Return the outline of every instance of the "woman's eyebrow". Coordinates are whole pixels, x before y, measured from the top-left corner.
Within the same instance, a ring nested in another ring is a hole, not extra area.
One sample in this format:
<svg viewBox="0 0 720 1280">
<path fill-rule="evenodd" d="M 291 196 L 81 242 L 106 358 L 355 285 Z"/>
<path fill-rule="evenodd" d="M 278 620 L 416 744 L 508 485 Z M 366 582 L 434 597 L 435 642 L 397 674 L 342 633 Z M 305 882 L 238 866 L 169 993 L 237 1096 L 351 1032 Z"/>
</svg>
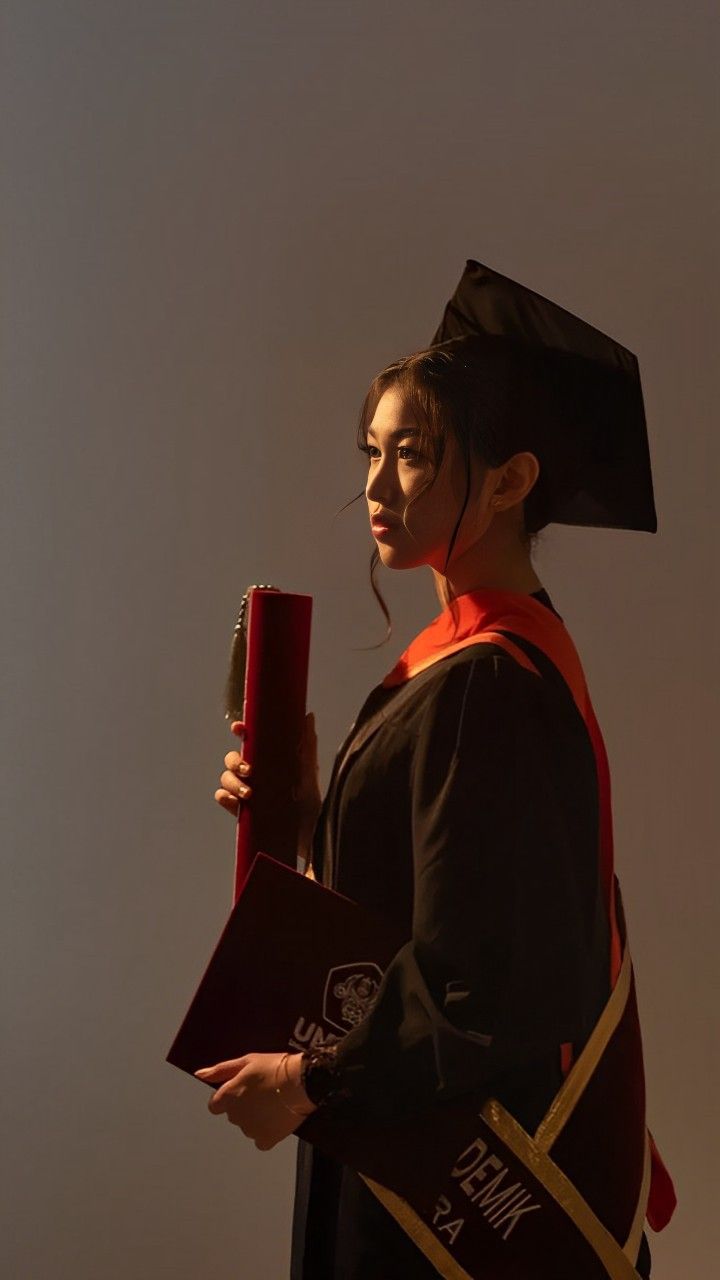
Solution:
<svg viewBox="0 0 720 1280">
<path fill-rule="evenodd" d="M 388 434 L 388 439 L 393 440 L 410 435 L 418 435 L 420 430 L 416 427 L 402 427 L 397 429 L 396 429 Z M 370 427 L 367 432 L 368 437 L 376 438 L 375 434 Z"/>
</svg>

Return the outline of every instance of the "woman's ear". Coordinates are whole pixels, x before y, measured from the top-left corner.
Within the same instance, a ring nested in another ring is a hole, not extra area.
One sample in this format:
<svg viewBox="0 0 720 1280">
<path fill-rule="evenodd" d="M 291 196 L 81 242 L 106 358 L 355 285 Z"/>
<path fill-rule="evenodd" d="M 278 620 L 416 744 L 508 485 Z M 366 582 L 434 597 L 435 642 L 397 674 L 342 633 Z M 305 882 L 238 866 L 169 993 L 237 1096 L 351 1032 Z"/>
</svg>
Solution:
<svg viewBox="0 0 720 1280">
<path fill-rule="evenodd" d="M 505 463 L 494 492 L 490 505 L 495 508 L 506 510 L 522 501 L 534 486 L 540 473 L 540 467 L 537 457 L 529 451 L 523 451 L 514 455 Z"/>
</svg>

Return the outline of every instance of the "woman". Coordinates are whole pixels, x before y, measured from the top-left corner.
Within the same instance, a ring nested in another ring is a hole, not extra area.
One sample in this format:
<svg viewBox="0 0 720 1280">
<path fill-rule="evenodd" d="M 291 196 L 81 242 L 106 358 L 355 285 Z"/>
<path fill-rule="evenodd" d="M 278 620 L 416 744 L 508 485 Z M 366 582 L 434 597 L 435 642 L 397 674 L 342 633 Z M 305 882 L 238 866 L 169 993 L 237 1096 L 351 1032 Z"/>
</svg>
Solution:
<svg viewBox="0 0 720 1280">
<path fill-rule="evenodd" d="M 338 760 L 381 706 L 388 717 L 336 784 L 335 770 L 321 802 L 313 721 L 303 748 L 303 797 L 309 873 L 367 907 L 394 920 L 409 940 L 389 964 L 375 1002 L 360 1024 L 329 1048 L 299 1055 L 256 1054 L 206 1070 L 204 1077 L 220 1084 L 208 1107 L 239 1125 L 264 1149 L 296 1130 L 317 1106 L 372 1120 L 399 1116 L 482 1085 L 533 1133 L 605 1007 L 612 986 L 610 921 L 598 861 L 598 781 L 593 750 L 561 676 L 536 648 L 515 638 L 543 669 L 541 681 L 497 643 L 468 643 L 413 676 L 411 692 L 393 716 L 398 684 L 384 682 L 370 692 L 338 753 Z M 389 616 L 372 577 L 378 561 L 395 570 L 430 566 L 443 620 L 459 615 L 472 629 L 473 611 L 498 601 L 559 615 L 531 563 L 537 532 L 557 513 L 563 484 L 549 441 L 558 400 L 542 399 L 543 362 L 534 369 L 509 346 L 450 342 L 396 361 L 374 379 L 362 408 L 358 444 L 368 457 L 365 496 L 376 545 L 371 566 L 372 588 Z M 358 1175 L 299 1137 L 291 1280 L 432 1280 L 438 1271 Z M 241 753 L 228 752 L 215 799 L 232 814 L 252 795 Z M 650 1252 L 643 1231 L 635 1267 L 639 1276 L 650 1276 Z"/>
</svg>

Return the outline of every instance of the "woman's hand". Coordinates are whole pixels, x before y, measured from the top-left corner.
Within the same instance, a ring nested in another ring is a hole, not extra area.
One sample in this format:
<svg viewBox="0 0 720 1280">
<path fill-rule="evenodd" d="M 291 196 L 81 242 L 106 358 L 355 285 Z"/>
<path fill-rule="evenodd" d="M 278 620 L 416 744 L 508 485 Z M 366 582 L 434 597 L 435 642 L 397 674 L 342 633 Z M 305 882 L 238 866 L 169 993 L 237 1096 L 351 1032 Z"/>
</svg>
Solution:
<svg viewBox="0 0 720 1280">
<path fill-rule="evenodd" d="M 251 1053 L 237 1059 L 224 1061 L 194 1072 L 198 1078 L 213 1083 L 222 1082 L 209 1101 L 208 1108 L 213 1115 L 225 1114 L 229 1122 L 238 1125 L 245 1135 L 253 1139 L 258 1150 L 268 1150 L 297 1129 L 305 1117 L 317 1108 L 309 1098 L 300 1083 L 301 1053 L 291 1054 L 281 1067 L 284 1053 Z M 304 1114 L 294 1114 L 287 1107 L 299 1108 Z M 276 1084 L 281 1088 L 280 1097 L 275 1091 Z"/>
<path fill-rule="evenodd" d="M 293 793 L 298 810 L 298 850 L 306 856 L 311 847 L 313 833 L 322 804 L 314 713 L 308 712 L 305 718 L 303 734 L 298 745 L 298 774 Z M 247 802 L 253 793 L 248 783 L 251 767 L 239 751 L 229 751 L 224 758 L 225 770 L 220 774 L 221 787 L 214 794 L 215 801 L 237 817 L 240 804 Z M 245 722 L 233 721 L 229 727 L 236 736 L 243 737 L 245 730 Z"/>
</svg>

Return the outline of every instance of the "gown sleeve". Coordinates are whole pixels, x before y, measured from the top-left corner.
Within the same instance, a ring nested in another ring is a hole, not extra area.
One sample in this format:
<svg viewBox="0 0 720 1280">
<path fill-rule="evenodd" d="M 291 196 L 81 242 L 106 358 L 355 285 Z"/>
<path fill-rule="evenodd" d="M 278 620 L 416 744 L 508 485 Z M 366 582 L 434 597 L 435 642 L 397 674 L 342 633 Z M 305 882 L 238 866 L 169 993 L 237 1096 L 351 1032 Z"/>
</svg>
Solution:
<svg viewBox="0 0 720 1280">
<path fill-rule="evenodd" d="M 582 733 L 569 747 L 558 722 L 557 689 L 507 656 L 496 656 L 455 664 L 441 675 L 420 718 L 410 781 L 414 887 L 412 936 L 387 966 L 375 1002 L 362 1022 L 324 1053 L 323 1079 L 333 1081 L 327 1101 L 378 1119 L 483 1087 L 502 1074 L 587 1032 L 587 994 L 604 940 L 596 845 L 597 805 L 594 758 L 588 738 L 584 753 Z M 588 837 L 578 848 L 578 806 L 582 806 Z"/>
</svg>

